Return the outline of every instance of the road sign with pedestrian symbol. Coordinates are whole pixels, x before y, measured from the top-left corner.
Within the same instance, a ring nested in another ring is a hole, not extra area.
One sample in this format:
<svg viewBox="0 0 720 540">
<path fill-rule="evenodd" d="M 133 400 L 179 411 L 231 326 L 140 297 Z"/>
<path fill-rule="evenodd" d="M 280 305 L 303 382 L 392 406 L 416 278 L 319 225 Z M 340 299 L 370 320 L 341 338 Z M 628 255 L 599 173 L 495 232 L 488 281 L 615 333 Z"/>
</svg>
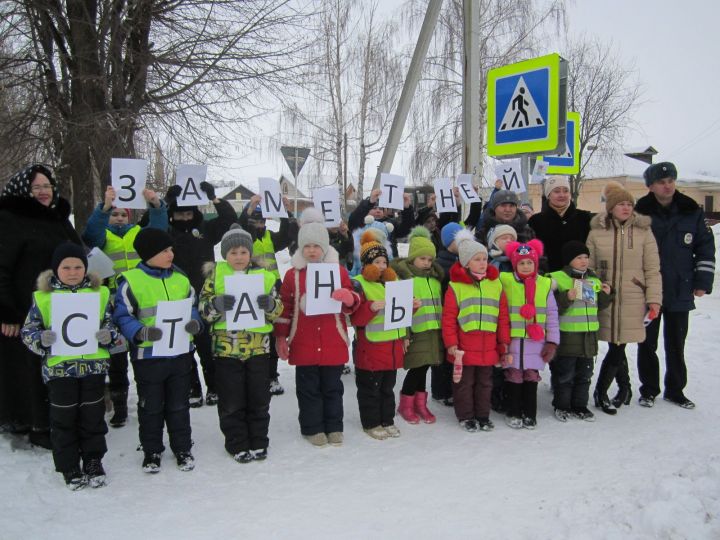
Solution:
<svg viewBox="0 0 720 540">
<path fill-rule="evenodd" d="M 548 164 L 547 174 L 566 174 L 564 175 L 577 174 L 580 172 L 580 161 L 579 157 L 580 137 L 580 114 L 576 112 L 567 112 L 566 133 L 566 148 L 564 153 L 560 155 L 546 155 L 540 158 Z"/>
</svg>

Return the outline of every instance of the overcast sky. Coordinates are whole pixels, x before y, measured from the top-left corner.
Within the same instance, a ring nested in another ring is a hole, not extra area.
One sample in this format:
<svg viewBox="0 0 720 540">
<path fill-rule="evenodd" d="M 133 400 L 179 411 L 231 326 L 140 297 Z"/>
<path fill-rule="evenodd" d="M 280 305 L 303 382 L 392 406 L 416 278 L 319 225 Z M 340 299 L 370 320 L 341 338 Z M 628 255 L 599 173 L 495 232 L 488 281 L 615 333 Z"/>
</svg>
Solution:
<svg viewBox="0 0 720 540">
<path fill-rule="evenodd" d="M 627 132 L 623 145 L 627 149 L 651 145 L 660 152 L 655 161 L 666 160 L 676 162 L 681 177 L 690 178 L 701 172 L 720 178 L 720 165 L 718 158 L 720 143 L 720 38 L 717 30 L 720 19 L 720 0 L 568 0 L 568 28 L 570 37 L 585 34 L 598 36 L 603 42 L 614 44 L 624 63 L 634 67 L 643 90 L 642 103 L 633 113 L 634 128 Z M 256 156 L 228 162 L 226 167 L 211 167 L 211 175 L 218 178 L 238 180 L 254 189 L 257 177 L 287 175 L 289 170 L 280 156 Z M 389 11 L 402 4 L 402 0 L 381 0 L 382 11 Z M 403 157 L 398 155 L 392 173 L 407 174 Z M 372 177 L 379 161 L 379 155 L 368 166 L 368 176 Z"/>
</svg>

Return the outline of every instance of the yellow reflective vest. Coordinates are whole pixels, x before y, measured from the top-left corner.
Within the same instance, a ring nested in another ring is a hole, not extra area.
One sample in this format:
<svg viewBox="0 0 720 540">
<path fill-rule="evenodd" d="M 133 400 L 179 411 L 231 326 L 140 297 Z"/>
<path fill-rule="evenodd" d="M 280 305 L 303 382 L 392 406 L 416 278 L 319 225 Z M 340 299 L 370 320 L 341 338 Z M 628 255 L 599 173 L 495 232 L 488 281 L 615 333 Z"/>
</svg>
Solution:
<svg viewBox="0 0 720 540">
<path fill-rule="evenodd" d="M 106 228 L 106 239 L 103 251 L 113 262 L 113 269 L 116 276 L 128 270 L 135 268 L 141 261 L 141 260 L 134 248 L 134 241 L 141 229 L 137 224 L 134 227 L 130 228 L 124 236 L 121 238 Z M 112 289 L 116 288 L 116 278 L 114 277 L 109 279 L 109 284 Z"/>
<path fill-rule="evenodd" d="M 487 279 L 473 284 L 469 284 L 457 282 L 449 282 L 455 295 L 458 307 L 458 324 L 463 332 L 479 331 L 496 332 L 500 303 L 503 287 L 500 281 Z"/>
<path fill-rule="evenodd" d="M 110 293 L 107 287 L 101 286 L 99 289 L 83 288 L 74 292 L 67 290 L 43 291 L 35 291 L 33 294 L 35 302 L 42 317 L 44 327 L 49 330 L 52 326 L 51 313 L 52 296 L 55 294 L 69 294 L 100 293 L 100 306 L 99 313 L 101 322 L 103 320 Z M 91 354 L 77 355 L 49 355 L 46 360 L 48 367 L 53 367 L 63 362 L 74 361 L 106 359 L 110 359 L 110 354 L 108 350 L 99 346 L 97 352 Z"/>
<path fill-rule="evenodd" d="M 413 296 L 421 301 L 421 307 L 413 313 L 411 329 L 413 333 L 418 333 L 430 330 L 440 329 L 441 325 L 442 310 L 441 285 L 437 279 L 428 277 L 421 277 L 415 276 L 413 279 Z"/>
<path fill-rule="evenodd" d="M 536 322 L 544 327 L 547 314 L 547 298 L 551 289 L 552 279 L 542 276 L 537 276 L 535 296 L 535 304 L 536 314 L 535 321 L 524 319 L 520 314 L 520 308 L 526 303 L 525 298 L 525 288 L 523 283 L 517 281 L 513 272 L 500 272 L 500 279 L 502 286 L 507 298 L 509 311 L 511 331 L 511 337 L 516 338 L 529 338 L 526 332 L 527 325 Z"/>
<path fill-rule="evenodd" d="M 225 277 L 234 275 L 236 272 L 227 262 L 223 261 L 216 264 L 215 273 L 214 289 L 216 295 L 220 295 L 225 294 Z M 246 274 L 259 274 L 263 275 L 264 281 L 264 290 L 265 294 L 271 294 L 276 281 L 275 275 L 264 269 L 250 269 Z M 213 330 L 227 330 L 226 316 L 227 312 L 222 312 L 221 318 L 212 325 Z M 247 329 L 244 331 L 260 333 L 270 333 L 273 329 L 272 323 L 266 321 L 266 324 L 260 327 Z"/>
<path fill-rule="evenodd" d="M 384 310 L 380 310 L 373 319 L 369 322 L 365 328 L 365 335 L 369 342 L 380 342 L 391 341 L 406 337 L 406 329 L 384 330 Z M 382 283 L 367 281 L 361 274 L 353 278 L 362 286 L 364 294 L 368 301 L 385 301 L 385 288 Z"/>
<path fill-rule="evenodd" d="M 255 263 L 274 275 L 276 279 L 280 279 L 280 275 L 275 254 L 275 249 L 270 232 L 266 229 L 263 237 L 255 240 L 253 244 L 253 260 Z"/>
<path fill-rule="evenodd" d="M 594 277 L 589 277 L 584 280 L 591 283 L 594 291 L 594 302 L 590 303 L 577 298 L 571 303 L 567 310 L 559 315 L 560 330 L 564 332 L 594 332 L 599 330 L 598 311 L 597 303 L 598 293 L 601 289 L 601 283 L 599 279 Z M 561 270 L 550 274 L 556 281 L 561 292 L 566 292 L 574 287 L 574 279 L 565 272 Z"/>
</svg>

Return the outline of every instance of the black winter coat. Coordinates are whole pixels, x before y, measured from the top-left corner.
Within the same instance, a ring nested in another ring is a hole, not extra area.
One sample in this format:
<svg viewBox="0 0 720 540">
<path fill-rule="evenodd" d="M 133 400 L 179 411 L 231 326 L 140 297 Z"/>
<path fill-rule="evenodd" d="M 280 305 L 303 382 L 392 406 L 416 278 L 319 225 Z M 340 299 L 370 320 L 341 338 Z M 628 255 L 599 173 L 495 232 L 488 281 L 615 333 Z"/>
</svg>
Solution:
<svg viewBox="0 0 720 540">
<path fill-rule="evenodd" d="M 51 267 L 52 255 L 57 246 L 68 241 L 82 245 L 81 239 L 69 220 L 71 209 L 70 202 L 59 197 L 54 208 L 46 207 L 29 197 L 5 196 L 0 199 L 0 280 L 0 322 L 10 324 L 23 324 L 32 302 L 32 296 L 39 274 Z"/>
<path fill-rule="evenodd" d="M 563 245 L 569 241 L 575 240 L 586 243 L 590 228 L 591 212 L 577 209 L 572 202 L 562 217 L 554 210 L 548 206 L 539 213 L 532 216 L 529 220 L 529 225 L 533 230 L 537 238 L 542 241 L 549 272 L 563 269 L 563 263 L 561 254 Z"/>
<path fill-rule="evenodd" d="M 715 268 L 715 250 L 714 235 L 705 220 L 704 212 L 693 199 L 676 191 L 669 208 L 662 207 L 652 192 L 638 200 L 635 209 L 639 213 L 649 216 L 653 222 L 651 226 L 659 249 L 663 290 L 663 309 L 667 311 L 688 311 L 694 309 L 694 290 L 712 291 Z"/>
</svg>

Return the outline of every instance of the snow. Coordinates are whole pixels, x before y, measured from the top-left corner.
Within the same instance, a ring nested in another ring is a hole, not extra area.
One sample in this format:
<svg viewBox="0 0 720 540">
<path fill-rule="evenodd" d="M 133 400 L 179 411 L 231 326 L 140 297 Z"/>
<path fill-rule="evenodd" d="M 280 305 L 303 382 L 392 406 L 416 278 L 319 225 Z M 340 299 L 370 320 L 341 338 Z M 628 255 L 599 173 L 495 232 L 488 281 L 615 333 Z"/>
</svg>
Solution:
<svg viewBox="0 0 720 540">
<path fill-rule="evenodd" d="M 720 375 L 715 352 L 720 344 L 720 296 L 702 297 L 691 317 L 686 353 L 689 370 L 688 394 L 698 405 L 692 412 L 658 399 L 653 409 L 640 408 L 635 400 L 612 418 L 597 411 L 596 423 L 574 421 L 563 424 L 553 418 L 547 370 L 538 391 L 538 430 L 513 430 L 504 425 L 502 417 L 493 413 L 496 429 L 489 433 L 467 433 L 460 430 L 451 408 L 432 402 L 431 409 L 439 418 L 435 425 L 409 425 L 396 417 L 403 436 L 378 442 L 365 435 L 360 427 L 353 376 L 345 376 L 345 445 L 316 449 L 299 436 L 293 369 L 281 361 L 279 374 L 287 393 L 272 399 L 268 460 L 238 465 L 224 450 L 215 406 L 191 410 L 196 468 L 193 472 L 178 472 L 171 451 L 165 451 L 162 473 L 152 476 L 141 472 L 135 412 L 126 427 L 109 430 L 106 464 L 108 487 L 71 493 L 54 470 L 49 451 L 28 448 L 22 439 L 7 434 L 0 437 L 1 538 L 65 539 L 88 533 L 105 539 L 304 538 L 475 538 L 540 539 L 720 539 L 720 434 L 718 420 Z M 636 346 L 627 349 L 637 396 Z M 131 386 L 131 409 L 137 403 Z M 720 226 L 715 227 L 716 240 L 720 238 Z M 401 387 L 402 369 L 395 391 Z"/>
</svg>

